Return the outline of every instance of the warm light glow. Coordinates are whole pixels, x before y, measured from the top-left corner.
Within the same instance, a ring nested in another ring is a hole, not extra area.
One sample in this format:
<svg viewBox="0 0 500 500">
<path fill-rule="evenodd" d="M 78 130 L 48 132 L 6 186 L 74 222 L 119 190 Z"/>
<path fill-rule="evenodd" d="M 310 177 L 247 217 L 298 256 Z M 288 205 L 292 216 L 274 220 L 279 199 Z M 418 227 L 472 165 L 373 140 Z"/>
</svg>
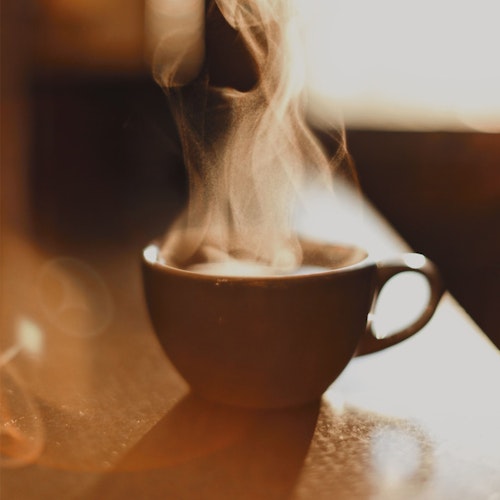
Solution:
<svg viewBox="0 0 500 500">
<path fill-rule="evenodd" d="M 309 67 L 309 86 L 313 96 L 313 109 L 322 116 L 341 112 L 347 125 L 361 127 L 421 129 L 453 129 L 473 128 L 486 131 L 500 131 L 500 67 L 498 63 L 500 3 L 493 0 L 462 1 L 444 0 L 425 0 L 411 3 L 398 0 L 317 0 L 313 2 L 298 0 L 306 26 L 307 56 Z"/>
<path fill-rule="evenodd" d="M 403 259 L 406 265 L 411 268 L 417 270 L 417 269 L 421 269 L 425 265 L 426 261 L 426 259 L 423 255 L 412 253 L 413 254 L 408 254 L 403 256 Z"/>
<path fill-rule="evenodd" d="M 37 355 L 40 354 L 43 348 L 44 335 L 38 324 L 37 324 L 29 318 L 25 317 L 21 317 L 18 322 L 17 329 L 17 336 L 18 344 L 27 352 L 33 355 Z"/>
<path fill-rule="evenodd" d="M 22 316 L 17 323 L 15 342 L 0 354 L 0 367 L 4 366 L 21 353 L 26 353 L 32 356 L 40 355 L 43 349 L 44 334 L 40 327 L 28 317 Z"/>
<path fill-rule="evenodd" d="M 404 272 L 390 279 L 380 292 L 372 319 L 374 328 L 377 338 L 384 338 L 394 333 L 403 329 L 412 323 L 421 316 L 430 300 L 430 292 L 429 285 L 426 278 L 421 274 L 414 272 Z"/>
<path fill-rule="evenodd" d="M 148 262 L 153 263 L 157 262 L 158 258 L 158 246 L 153 244 L 145 248 L 143 253 L 144 257 Z"/>
<path fill-rule="evenodd" d="M 423 461 L 421 444 L 414 435 L 411 435 L 407 430 L 387 427 L 389 428 L 377 429 L 372 438 L 372 465 L 379 480 L 380 487 L 387 493 L 403 485 L 415 475 L 419 470 Z"/>
</svg>

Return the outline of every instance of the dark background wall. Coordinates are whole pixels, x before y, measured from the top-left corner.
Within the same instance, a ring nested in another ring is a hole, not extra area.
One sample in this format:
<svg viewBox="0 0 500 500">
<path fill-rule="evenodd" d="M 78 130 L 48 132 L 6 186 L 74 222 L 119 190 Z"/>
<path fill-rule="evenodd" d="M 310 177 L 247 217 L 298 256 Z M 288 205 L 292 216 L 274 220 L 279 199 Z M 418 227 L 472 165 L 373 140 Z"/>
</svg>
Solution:
<svg viewBox="0 0 500 500">
<path fill-rule="evenodd" d="M 367 195 L 411 245 L 438 263 L 449 289 L 467 311 L 496 344 L 500 347 L 500 330 L 497 316 L 500 303 L 500 134 L 471 133 L 351 131 L 348 135 L 350 149 L 355 161 L 361 184 Z"/>
</svg>

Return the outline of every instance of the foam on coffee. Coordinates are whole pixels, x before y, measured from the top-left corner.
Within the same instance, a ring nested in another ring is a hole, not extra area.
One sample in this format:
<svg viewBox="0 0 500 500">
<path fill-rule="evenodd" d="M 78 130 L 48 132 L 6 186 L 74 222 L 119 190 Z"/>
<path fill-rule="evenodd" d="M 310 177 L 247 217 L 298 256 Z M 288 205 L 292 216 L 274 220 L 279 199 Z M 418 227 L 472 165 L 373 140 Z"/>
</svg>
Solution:
<svg viewBox="0 0 500 500">
<path fill-rule="evenodd" d="M 282 266 L 271 266 L 260 261 L 248 258 L 240 258 L 213 251 L 209 248 L 197 253 L 195 259 L 191 258 L 186 261 L 170 258 L 169 261 L 174 267 L 195 273 L 216 276 L 238 277 L 291 276 L 319 274 L 350 266 L 364 259 L 368 255 L 364 251 L 355 247 L 330 244 L 306 240 L 299 238 L 301 251 L 303 257 L 302 264 L 291 266 L 284 258 Z"/>
<path fill-rule="evenodd" d="M 304 265 L 291 270 L 278 270 L 270 266 L 249 261 L 232 260 L 223 262 L 208 262 L 195 264 L 186 268 L 186 270 L 202 274 L 218 276 L 248 277 L 279 276 L 304 275 L 323 273 L 332 270 L 326 267 L 310 265 Z"/>
</svg>

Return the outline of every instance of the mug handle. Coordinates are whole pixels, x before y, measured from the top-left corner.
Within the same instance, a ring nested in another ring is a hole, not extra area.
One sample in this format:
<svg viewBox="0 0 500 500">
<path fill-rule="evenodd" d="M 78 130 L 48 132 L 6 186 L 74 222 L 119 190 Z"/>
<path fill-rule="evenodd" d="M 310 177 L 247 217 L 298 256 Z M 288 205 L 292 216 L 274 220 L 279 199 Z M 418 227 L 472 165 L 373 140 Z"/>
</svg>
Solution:
<svg viewBox="0 0 500 500">
<path fill-rule="evenodd" d="M 356 352 L 357 356 L 372 353 L 401 342 L 416 333 L 427 324 L 433 315 L 444 292 L 444 286 L 439 272 L 434 264 L 423 255 L 416 253 L 406 253 L 395 259 L 377 262 L 375 293 L 365 333 L 361 339 Z M 421 315 L 409 325 L 398 331 L 385 337 L 377 338 L 373 328 L 374 311 L 379 294 L 387 282 L 394 276 L 404 272 L 417 272 L 426 278 L 430 288 L 430 296 L 427 304 Z"/>
</svg>

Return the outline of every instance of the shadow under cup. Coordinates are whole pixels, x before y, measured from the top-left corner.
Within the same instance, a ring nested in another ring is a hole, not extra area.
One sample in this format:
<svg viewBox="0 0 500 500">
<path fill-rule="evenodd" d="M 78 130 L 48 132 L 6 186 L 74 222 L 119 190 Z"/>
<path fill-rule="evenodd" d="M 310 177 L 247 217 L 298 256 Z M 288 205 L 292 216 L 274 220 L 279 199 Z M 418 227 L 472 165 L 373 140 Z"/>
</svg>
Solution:
<svg viewBox="0 0 500 500">
<path fill-rule="evenodd" d="M 310 274 L 248 277 L 234 277 L 200 274 L 166 264 L 160 259 L 159 246 L 154 242 L 143 252 L 143 276 L 147 306 L 156 334 L 168 357 L 193 391 L 206 398 L 227 404 L 257 408 L 280 408 L 300 405 L 317 400 L 345 368 L 353 356 L 373 352 L 394 344 L 414 334 L 428 322 L 435 310 L 444 289 L 435 266 L 421 254 L 403 254 L 391 261 L 375 262 L 360 248 L 302 240 L 305 266 L 321 266 L 325 271 Z M 389 279 L 399 273 L 409 271 L 420 273 L 427 278 L 431 291 L 427 307 L 413 323 L 393 335 L 380 339 L 376 338 L 369 319 L 381 289 Z"/>
</svg>

